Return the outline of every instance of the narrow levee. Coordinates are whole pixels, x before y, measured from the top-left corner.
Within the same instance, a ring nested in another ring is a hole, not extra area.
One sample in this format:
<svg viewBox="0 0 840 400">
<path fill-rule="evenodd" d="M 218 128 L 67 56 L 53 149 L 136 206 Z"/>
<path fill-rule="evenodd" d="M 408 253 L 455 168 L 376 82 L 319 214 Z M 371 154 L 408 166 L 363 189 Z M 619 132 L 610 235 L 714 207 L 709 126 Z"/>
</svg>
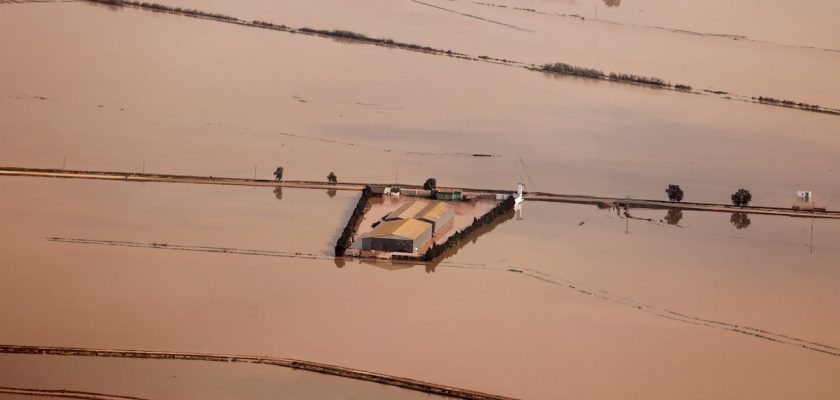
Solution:
<svg viewBox="0 0 840 400">
<path fill-rule="evenodd" d="M 307 189 L 327 189 L 361 191 L 367 186 L 388 186 L 381 183 L 365 183 L 353 182 L 349 183 L 310 181 L 253 179 L 161 174 L 136 173 L 107 171 L 83 171 L 10 167 L 0 167 L 0 176 L 18 176 L 52 178 L 92 179 L 132 182 L 149 182 L 228 185 L 263 187 L 283 187 Z M 719 203 L 701 203 L 677 202 L 643 199 L 610 197 L 580 194 L 564 194 L 540 192 L 526 192 L 523 197 L 529 201 L 537 201 L 594 205 L 605 208 L 623 207 L 655 209 L 678 209 L 698 211 L 756 214 L 778 216 L 809 218 L 840 219 L 840 211 L 819 209 L 807 210 L 798 210 L 791 207 L 772 207 L 736 206 Z M 502 194 L 513 194 L 512 190 L 486 188 L 462 188 L 465 197 L 469 198 Z M 423 189 L 418 185 L 399 185 L 404 188 Z"/>
</svg>

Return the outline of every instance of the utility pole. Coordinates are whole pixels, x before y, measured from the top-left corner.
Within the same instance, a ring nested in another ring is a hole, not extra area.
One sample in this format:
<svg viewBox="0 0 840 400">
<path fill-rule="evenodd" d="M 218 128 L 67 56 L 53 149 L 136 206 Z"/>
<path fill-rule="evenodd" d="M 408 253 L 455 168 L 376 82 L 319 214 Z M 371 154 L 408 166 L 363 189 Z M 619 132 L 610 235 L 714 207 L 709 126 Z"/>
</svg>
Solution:
<svg viewBox="0 0 840 400">
<path fill-rule="evenodd" d="M 629 201 L 631 196 L 627 195 L 627 200 L 625 206 L 625 217 L 626 223 L 625 234 L 629 236 L 629 223 L 630 215 L 629 211 L 630 203 Z"/>
<path fill-rule="evenodd" d="M 257 174 L 257 164 L 255 164 L 254 169 L 254 180 L 256 180 Z"/>
<path fill-rule="evenodd" d="M 813 245 L 814 225 L 814 218 L 811 218 L 810 235 L 810 254 L 813 254 Z"/>
<path fill-rule="evenodd" d="M 146 175 L 145 174 L 145 159 L 143 159 L 142 162 L 142 174 Z"/>
</svg>

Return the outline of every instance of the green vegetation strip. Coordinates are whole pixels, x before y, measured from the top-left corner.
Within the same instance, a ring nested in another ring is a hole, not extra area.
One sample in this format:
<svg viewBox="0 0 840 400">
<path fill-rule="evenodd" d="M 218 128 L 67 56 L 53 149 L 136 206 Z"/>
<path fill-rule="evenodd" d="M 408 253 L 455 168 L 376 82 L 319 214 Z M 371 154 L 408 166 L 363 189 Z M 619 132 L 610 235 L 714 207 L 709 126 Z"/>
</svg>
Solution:
<svg viewBox="0 0 840 400">
<path fill-rule="evenodd" d="M 58 355 L 93 357 L 106 357 L 152 359 L 185 360 L 220 362 L 232 362 L 261 364 L 285 367 L 371 382 L 448 397 L 471 400 L 508 400 L 512 398 L 441 385 L 405 378 L 332 365 L 300 360 L 267 356 L 239 355 L 208 353 L 178 352 L 163 352 L 153 351 L 98 349 L 70 347 L 34 346 L 18 345 L 0 345 L 0 353 L 21 354 Z"/>
<path fill-rule="evenodd" d="M 335 246 L 335 256 L 342 257 L 351 244 L 363 217 L 368 207 L 368 202 L 372 194 L 372 190 L 370 186 L 365 186 L 357 204 Z"/>
</svg>

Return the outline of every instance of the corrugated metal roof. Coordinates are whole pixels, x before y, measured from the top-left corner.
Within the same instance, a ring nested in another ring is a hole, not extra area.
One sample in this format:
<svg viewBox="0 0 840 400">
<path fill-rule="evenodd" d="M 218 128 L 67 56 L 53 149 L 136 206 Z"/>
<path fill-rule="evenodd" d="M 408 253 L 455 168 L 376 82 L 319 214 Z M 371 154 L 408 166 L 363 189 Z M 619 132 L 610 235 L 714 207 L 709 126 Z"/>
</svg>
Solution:
<svg viewBox="0 0 840 400">
<path fill-rule="evenodd" d="M 404 204 L 399 208 L 395 211 L 389 214 L 385 219 L 406 219 L 413 218 L 425 207 L 425 203 L 415 202 L 417 201 L 413 201 Z"/>
<path fill-rule="evenodd" d="M 436 221 L 442 217 L 451 207 L 450 205 L 441 201 L 436 201 L 429 204 L 418 213 L 414 218 L 420 219 L 424 219 L 432 221 Z"/>
<path fill-rule="evenodd" d="M 415 219 L 404 219 L 400 220 L 387 221 L 380 224 L 372 231 L 368 235 L 368 237 L 380 237 L 392 235 L 412 240 L 416 239 L 425 233 L 426 231 L 431 229 L 431 224 L 426 222 Z"/>
</svg>

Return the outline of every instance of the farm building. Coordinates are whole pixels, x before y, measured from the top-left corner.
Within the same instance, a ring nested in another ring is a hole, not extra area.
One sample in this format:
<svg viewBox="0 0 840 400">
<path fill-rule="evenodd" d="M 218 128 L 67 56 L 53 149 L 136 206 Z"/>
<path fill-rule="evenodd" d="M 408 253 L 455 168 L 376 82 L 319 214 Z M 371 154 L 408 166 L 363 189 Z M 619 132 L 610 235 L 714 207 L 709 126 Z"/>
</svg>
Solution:
<svg viewBox="0 0 840 400">
<path fill-rule="evenodd" d="M 362 239 L 362 248 L 365 250 L 371 250 L 389 252 L 401 252 L 412 253 L 416 252 L 421 248 L 431 239 L 432 231 L 432 224 L 427 222 L 411 218 L 386 221 L 381 223 L 372 231 Z"/>
<path fill-rule="evenodd" d="M 418 213 L 413 217 L 419 220 L 428 222 L 432 224 L 432 234 L 435 234 L 453 220 L 454 214 L 454 209 L 450 205 L 440 201 L 436 201 L 427 205 Z"/>
<path fill-rule="evenodd" d="M 415 218 L 415 216 L 423 210 L 426 205 L 420 202 L 413 201 L 403 204 L 401 207 L 387 215 L 384 219 L 387 221 L 393 220 L 397 220 Z"/>
</svg>

